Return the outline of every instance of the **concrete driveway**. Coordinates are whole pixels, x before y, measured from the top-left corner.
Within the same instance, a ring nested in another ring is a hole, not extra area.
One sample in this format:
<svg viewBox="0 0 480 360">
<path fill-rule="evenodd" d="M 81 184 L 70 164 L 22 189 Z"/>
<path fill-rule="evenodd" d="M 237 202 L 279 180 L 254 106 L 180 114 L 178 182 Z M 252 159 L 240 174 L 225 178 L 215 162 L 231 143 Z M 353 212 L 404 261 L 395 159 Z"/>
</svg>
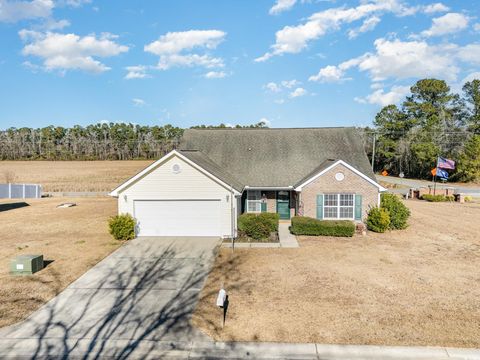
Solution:
<svg viewBox="0 0 480 360">
<path fill-rule="evenodd" d="M 213 263 L 214 255 L 220 242 L 219 238 L 139 238 L 130 242 L 99 263 L 23 322 L 0 331 L 0 358 L 23 356 L 34 358 L 51 357 L 75 357 L 96 358 L 110 357 L 119 358 L 135 357 L 136 350 L 141 346 L 143 354 L 148 353 L 149 344 L 155 345 L 158 351 L 158 342 L 171 351 L 175 341 L 175 347 L 195 341 L 209 341 L 207 337 L 190 326 L 190 319 L 204 282 Z"/>
</svg>

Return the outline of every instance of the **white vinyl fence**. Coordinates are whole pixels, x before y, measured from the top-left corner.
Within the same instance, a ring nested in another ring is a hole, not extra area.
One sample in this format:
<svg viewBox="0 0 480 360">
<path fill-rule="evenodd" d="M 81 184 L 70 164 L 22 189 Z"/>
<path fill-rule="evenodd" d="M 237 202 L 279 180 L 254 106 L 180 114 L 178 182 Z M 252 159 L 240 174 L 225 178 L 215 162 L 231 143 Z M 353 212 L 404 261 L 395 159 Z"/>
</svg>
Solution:
<svg viewBox="0 0 480 360">
<path fill-rule="evenodd" d="M 16 199 L 35 198 L 41 198 L 42 194 L 41 189 L 41 185 L 33 184 L 0 184 L 0 198 Z"/>
</svg>

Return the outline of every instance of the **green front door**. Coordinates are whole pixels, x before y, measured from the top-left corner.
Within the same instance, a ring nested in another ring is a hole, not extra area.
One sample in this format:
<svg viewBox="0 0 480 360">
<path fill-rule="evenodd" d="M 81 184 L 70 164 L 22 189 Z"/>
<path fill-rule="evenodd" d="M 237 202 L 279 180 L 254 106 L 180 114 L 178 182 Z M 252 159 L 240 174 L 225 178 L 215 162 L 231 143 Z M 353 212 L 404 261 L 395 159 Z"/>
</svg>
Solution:
<svg viewBox="0 0 480 360">
<path fill-rule="evenodd" d="M 290 211 L 289 207 L 290 197 L 290 192 L 288 191 L 278 191 L 277 194 L 277 212 L 279 215 L 281 220 L 282 219 L 290 219 Z"/>
</svg>

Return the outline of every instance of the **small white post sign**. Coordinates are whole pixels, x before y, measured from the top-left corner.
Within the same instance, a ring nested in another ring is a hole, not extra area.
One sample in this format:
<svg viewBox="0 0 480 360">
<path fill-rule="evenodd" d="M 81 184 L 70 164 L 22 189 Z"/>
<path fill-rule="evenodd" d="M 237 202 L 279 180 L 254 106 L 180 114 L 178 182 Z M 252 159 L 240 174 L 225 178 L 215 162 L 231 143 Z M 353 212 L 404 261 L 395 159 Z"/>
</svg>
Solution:
<svg viewBox="0 0 480 360">
<path fill-rule="evenodd" d="M 217 297 L 216 304 L 218 307 L 223 308 L 226 299 L 226 295 L 227 295 L 226 291 L 222 288 L 219 292 Z"/>
<path fill-rule="evenodd" d="M 228 305 L 227 295 L 226 291 L 222 288 L 219 292 L 217 297 L 216 304 L 219 309 L 222 309 L 221 315 L 222 317 L 221 322 L 221 326 L 223 330 L 225 323 L 226 313 Z"/>
</svg>

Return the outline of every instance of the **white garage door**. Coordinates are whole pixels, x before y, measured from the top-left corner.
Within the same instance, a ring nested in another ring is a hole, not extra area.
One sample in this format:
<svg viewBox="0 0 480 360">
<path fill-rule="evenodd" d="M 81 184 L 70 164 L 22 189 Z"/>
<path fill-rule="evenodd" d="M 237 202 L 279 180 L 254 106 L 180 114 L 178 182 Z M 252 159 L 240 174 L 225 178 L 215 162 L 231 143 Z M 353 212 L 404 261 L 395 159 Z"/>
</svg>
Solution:
<svg viewBox="0 0 480 360">
<path fill-rule="evenodd" d="M 213 200 L 169 200 L 135 201 L 134 205 L 135 209 L 135 216 L 138 225 L 137 236 L 221 236 L 220 200 Z"/>
</svg>

